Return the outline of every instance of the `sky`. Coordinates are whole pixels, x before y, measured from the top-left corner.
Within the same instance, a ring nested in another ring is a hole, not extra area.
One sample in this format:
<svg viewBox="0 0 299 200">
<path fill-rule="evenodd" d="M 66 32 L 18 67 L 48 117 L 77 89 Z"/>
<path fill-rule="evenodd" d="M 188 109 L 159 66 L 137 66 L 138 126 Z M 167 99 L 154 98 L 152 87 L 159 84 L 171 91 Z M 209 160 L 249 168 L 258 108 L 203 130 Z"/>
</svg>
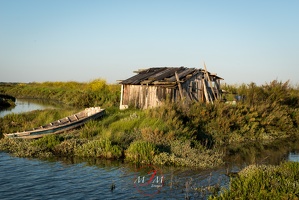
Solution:
<svg viewBox="0 0 299 200">
<path fill-rule="evenodd" d="M 259 85 L 269 83 L 274 80 L 284 82 L 290 80 L 291 84 L 299 85 L 299 0 L 252 0 L 248 1 L 240 0 L 102 0 L 0 0 L 0 82 L 27 82 L 68 81 L 87 82 L 100 78 L 104 79 L 109 83 L 115 83 L 133 76 L 135 70 L 153 67 L 178 67 L 203 68 L 205 62 L 208 70 L 223 78 L 223 83 L 232 84 L 248 84 L 253 82 Z"/>
</svg>

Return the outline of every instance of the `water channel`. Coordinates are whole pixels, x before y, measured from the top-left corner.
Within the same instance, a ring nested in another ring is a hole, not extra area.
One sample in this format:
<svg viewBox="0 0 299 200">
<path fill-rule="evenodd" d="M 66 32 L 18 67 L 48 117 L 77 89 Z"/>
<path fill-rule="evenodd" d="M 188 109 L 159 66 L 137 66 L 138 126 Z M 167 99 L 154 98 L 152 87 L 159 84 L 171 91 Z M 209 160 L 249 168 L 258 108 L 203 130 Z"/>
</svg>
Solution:
<svg viewBox="0 0 299 200">
<path fill-rule="evenodd" d="M 226 175 L 227 171 L 238 171 L 250 164 L 256 163 L 261 164 L 277 164 L 284 160 L 299 161 L 299 147 L 298 140 L 294 139 L 280 142 L 276 144 L 269 145 L 253 144 L 246 147 L 237 147 L 227 150 L 229 155 L 226 159 L 226 164 L 218 168 L 210 170 L 198 170 L 187 168 L 144 166 L 140 167 L 118 161 L 109 161 L 97 159 L 89 160 L 80 160 L 73 158 L 58 158 L 50 160 L 43 160 L 13 157 L 9 154 L 4 152 L 0 152 L 0 191 L 1 199 L 184 199 L 189 196 L 192 199 L 207 199 L 208 193 L 204 188 L 218 184 L 223 187 L 229 186 L 229 177 Z M 9 111 L 0 112 L 0 118 L 10 112 L 25 112 L 38 109 L 53 108 L 52 104 L 45 104 L 28 100 L 18 100 L 16 109 Z M 152 171 L 158 172 L 153 180 Z M 204 190 L 195 190 L 200 187 Z"/>
<path fill-rule="evenodd" d="M 7 109 L 0 110 L 0 117 L 2 117 L 8 114 L 13 113 L 18 113 L 27 112 L 35 110 L 40 110 L 50 108 L 54 108 L 58 106 L 59 104 L 56 102 L 51 102 L 47 100 L 37 99 L 16 99 L 16 103 L 15 101 L 16 106 L 9 108 L 5 108 Z"/>
</svg>

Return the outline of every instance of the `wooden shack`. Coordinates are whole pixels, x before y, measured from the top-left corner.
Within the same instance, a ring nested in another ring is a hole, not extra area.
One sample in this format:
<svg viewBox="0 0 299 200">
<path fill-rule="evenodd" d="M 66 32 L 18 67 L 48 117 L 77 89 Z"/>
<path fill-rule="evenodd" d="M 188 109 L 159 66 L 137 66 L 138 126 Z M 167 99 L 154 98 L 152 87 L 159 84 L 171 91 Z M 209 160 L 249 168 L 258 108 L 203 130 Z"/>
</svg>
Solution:
<svg viewBox="0 0 299 200">
<path fill-rule="evenodd" d="M 210 103 L 221 99 L 220 80 L 224 80 L 222 78 L 203 69 L 180 67 L 161 67 L 157 68 L 150 68 L 136 71 L 137 74 L 127 79 L 120 82 L 121 86 L 121 92 L 120 109 L 124 109 L 130 106 L 144 109 L 158 106 L 167 99 L 173 102 L 182 101 L 200 101 Z"/>
</svg>

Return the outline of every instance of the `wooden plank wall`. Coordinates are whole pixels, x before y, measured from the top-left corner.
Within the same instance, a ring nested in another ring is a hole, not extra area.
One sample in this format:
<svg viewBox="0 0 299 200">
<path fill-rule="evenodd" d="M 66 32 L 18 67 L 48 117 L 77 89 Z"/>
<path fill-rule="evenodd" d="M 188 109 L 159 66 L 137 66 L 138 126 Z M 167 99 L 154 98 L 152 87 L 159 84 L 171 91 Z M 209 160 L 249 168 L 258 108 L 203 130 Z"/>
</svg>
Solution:
<svg viewBox="0 0 299 200">
<path fill-rule="evenodd" d="M 160 105 L 165 100 L 167 96 L 171 96 L 173 92 L 173 89 L 170 89 L 157 86 L 139 85 L 125 85 L 124 84 L 122 96 L 123 94 L 122 101 L 120 107 L 127 106 L 134 106 L 134 107 L 146 109 L 147 108 L 156 107 Z"/>
</svg>

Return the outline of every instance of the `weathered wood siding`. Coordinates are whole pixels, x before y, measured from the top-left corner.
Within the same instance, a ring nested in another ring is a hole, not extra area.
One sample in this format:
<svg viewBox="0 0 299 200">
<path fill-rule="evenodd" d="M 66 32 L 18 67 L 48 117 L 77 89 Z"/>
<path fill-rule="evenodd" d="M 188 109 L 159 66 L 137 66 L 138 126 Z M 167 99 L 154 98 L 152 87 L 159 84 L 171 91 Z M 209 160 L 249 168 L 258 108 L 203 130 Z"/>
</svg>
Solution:
<svg viewBox="0 0 299 200">
<path fill-rule="evenodd" d="M 166 99 L 168 95 L 171 99 L 173 96 L 173 91 L 174 89 L 165 88 L 157 86 L 149 85 L 123 85 L 123 94 L 121 106 L 122 105 L 126 107 L 129 106 L 134 106 L 134 107 L 146 109 L 147 108 L 160 106 L 162 102 L 166 100 Z"/>
<path fill-rule="evenodd" d="M 181 101 L 179 90 L 178 88 L 168 88 L 158 85 L 122 85 L 122 98 L 121 107 L 126 107 L 131 106 L 144 109 L 158 106 L 167 99 L 173 102 Z M 199 101 L 203 100 L 203 88 L 201 80 L 202 76 L 200 73 L 196 76 L 192 77 L 188 80 L 181 84 L 182 88 L 183 100 L 186 101 L 192 100 Z"/>
</svg>

